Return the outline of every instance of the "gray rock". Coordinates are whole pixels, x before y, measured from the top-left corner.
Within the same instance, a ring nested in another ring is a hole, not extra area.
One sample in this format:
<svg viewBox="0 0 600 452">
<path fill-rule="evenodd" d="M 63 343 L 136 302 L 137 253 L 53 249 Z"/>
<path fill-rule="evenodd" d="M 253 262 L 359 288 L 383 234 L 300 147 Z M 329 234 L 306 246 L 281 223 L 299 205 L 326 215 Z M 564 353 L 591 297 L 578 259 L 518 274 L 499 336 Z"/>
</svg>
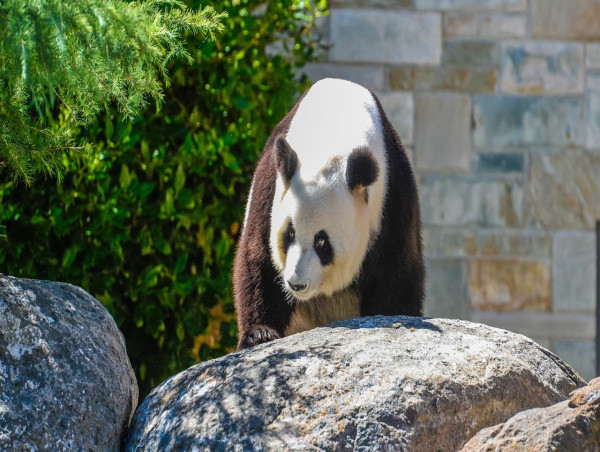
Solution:
<svg viewBox="0 0 600 452">
<path fill-rule="evenodd" d="M 134 374 L 126 353 L 124 340 L 113 319 L 101 304 L 81 288 L 61 283 L 13 278 L 0 274 L 0 450 L 92 450 L 117 451 L 137 403 L 138 389 Z"/>
<path fill-rule="evenodd" d="M 591 381 L 589 385 L 573 392 L 569 399 L 546 408 L 537 408 L 519 413 L 504 423 L 484 429 L 468 442 L 461 452 L 500 451 L 504 450 L 525 451 L 555 451 L 570 452 L 595 451 L 600 449 L 600 378 Z"/>
<path fill-rule="evenodd" d="M 408 451 L 456 450 L 483 427 L 493 425 L 524 409 L 550 405 L 566 398 L 570 391 L 586 384 L 571 368 L 554 355 L 525 337 L 483 325 L 457 320 L 378 316 L 349 320 L 288 337 L 194 366 L 164 382 L 147 397 L 134 416 L 125 446 L 125 450 L 221 450 L 226 451 L 277 450 L 404 450 Z"/>
</svg>

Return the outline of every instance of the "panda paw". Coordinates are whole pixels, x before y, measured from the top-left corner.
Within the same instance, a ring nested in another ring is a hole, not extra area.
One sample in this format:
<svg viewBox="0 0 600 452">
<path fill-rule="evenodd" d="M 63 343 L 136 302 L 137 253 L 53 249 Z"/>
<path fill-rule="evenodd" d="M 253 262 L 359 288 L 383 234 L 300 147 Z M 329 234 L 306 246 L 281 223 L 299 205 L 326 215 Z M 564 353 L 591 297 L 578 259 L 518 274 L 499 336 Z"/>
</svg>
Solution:
<svg viewBox="0 0 600 452">
<path fill-rule="evenodd" d="M 268 342 L 272 341 L 281 337 L 275 330 L 269 327 L 262 325 L 260 325 L 253 328 L 242 337 L 239 344 L 238 349 L 243 349 L 252 347 L 259 344 Z"/>
</svg>

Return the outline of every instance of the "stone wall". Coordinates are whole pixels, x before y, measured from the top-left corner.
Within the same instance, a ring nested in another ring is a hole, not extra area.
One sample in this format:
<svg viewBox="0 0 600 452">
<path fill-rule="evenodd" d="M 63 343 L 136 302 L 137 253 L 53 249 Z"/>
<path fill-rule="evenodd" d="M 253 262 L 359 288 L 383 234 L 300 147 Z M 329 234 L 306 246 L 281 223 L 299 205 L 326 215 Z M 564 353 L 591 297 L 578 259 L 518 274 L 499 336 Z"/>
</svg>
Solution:
<svg viewBox="0 0 600 452">
<path fill-rule="evenodd" d="M 333 0 L 324 31 L 331 45 L 325 62 L 309 66 L 306 71 L 315 80 L 331 75 L 361 83 L 376 92 L 411 155 L 420 186 L 428 276 L 426 315 L 468 319 L 526 334 L 567 360 L 588 380 L 595 375 L 595 224 L 600 217 L 600 0 Z"/>
</svg>

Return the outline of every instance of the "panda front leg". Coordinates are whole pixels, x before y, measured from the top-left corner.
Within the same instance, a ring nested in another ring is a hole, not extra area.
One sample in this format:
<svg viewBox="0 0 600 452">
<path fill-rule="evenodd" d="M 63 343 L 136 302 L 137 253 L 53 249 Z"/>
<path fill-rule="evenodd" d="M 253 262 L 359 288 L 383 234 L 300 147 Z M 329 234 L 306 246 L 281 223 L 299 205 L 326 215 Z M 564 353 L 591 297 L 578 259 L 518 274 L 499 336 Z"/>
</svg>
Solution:
<svg viewBox="0 0 600 452">
<path fill-rule="evenodd" d="M 252 327 L 249 331 L 243 334 L 240 334 L 240 337 L 238 345 L 239 350 L 252 347 L 259 344 L 272 341 L 281 337 L 277 331 L 272 328 L 265 325 L 257 325 Z"/>
<path fill-rule="evenodd" d="M 261 240 L 252 240 L 252 236 L 246 236 L 240 241 L 234 262 L 233 275 L 233 284 L 238 326 L 238 349 L 243 349 L 284 337 L 284 332 L 289 323 L 293 310 L 279 282 L 279 275 L 273 266 L 269 254 L 268 245 Z"/>
</svg>

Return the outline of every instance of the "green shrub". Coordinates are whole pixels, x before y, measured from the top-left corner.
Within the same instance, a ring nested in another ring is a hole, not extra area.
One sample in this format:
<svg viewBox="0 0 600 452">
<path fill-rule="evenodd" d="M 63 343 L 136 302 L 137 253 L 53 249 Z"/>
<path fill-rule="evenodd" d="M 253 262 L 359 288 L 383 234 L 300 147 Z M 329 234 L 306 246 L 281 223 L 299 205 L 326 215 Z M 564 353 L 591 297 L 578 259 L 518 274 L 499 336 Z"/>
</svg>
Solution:
<svg viewBox="0 0 600 452">
<path fill-rule="evenodd" d="M 90 124 L 111 100 L 126 116 L 135 117 L 150 98 L 161 99 L 163 77 L 168 61 L 174 57 L 192 58 L 182 44 L 182 35 L 186 32 L 214 38 L 214 33 L 222 30 L 223 14 L 218 14 L 210 7 L 190 10 L 179 0 L 148 0 L 140 2 L 119 0 L 11 0 L 0 3 L 0 133 L 0 164 L 5 165 L 18 178 L 30 183 L 37 172 L 53 173 L 59 169 L 59 151 L 74 145 L 72 127 Z M 61 128 L 51 126 L 61 107 L 64 114 Z"/>
<path fill-rule="evenodd" d="M 87 289 L 109 309 L 126 337 L 128 351 L 138 377 L 142 395 L 169 376 L 195 362 L 219 356 L 234 348 L 236 341 L 230 273 L 236 239 L 255 162 L 271 129 L 284 116 L 308 81 L 296 78 L 295 69 L 313 58 L 319 46 L 311 32 L 315 18 L 326 9 L 324 3 L 318 3 L 315 10 L 308 1 L 288 0 L 262 3 L 238 0 L 217 2 L 211 6 L 229 14 L 224 31 L 215 43 L 188 36 L 187 47 L 196 62 L 191 67 L 174 61 L 169 68 L 172 81 L 160 110 L 131 122 L 124 121 L 112 110 L 81 134 L 95 144 L 89 153 L 64 155 L 65 172 L 62 182 L 38 181 L 30 187 L 19 185 L 0 173 L 0 225 L 0 271 L 18 277 L 40 278 L 70 282 Z M 272 56 L 266 49 L 274 45 L 284 50 Z"/>
</svg>

